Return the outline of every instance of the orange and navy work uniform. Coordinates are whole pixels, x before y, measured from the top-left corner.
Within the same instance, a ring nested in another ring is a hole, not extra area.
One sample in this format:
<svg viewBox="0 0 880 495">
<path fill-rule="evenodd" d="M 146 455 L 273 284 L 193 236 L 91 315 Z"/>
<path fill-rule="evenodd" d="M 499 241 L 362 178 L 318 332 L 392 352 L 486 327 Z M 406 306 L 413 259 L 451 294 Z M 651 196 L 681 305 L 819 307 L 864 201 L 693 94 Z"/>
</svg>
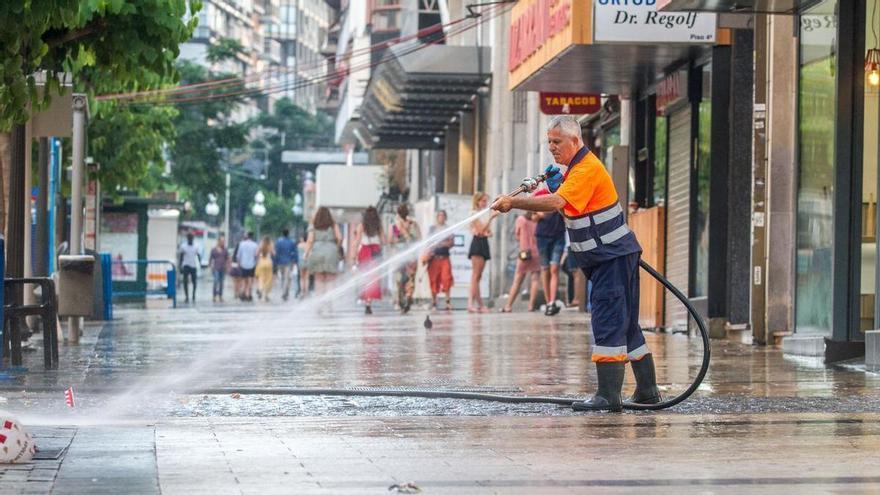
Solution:
<svg viewBox="0 0 880 495">
<path fill-rule="evenodd" d="M 592 287 L 590 295 L 592 328 L 595 339 L 592 360 L 596 362 L 639 360 L 649 353 L 644 337 L 638 323 L 639 311 L 639 260 L 642 250 L 634 234 L 627 226 L 614 184 L 604 165 L 588 148 L 582 147 L 569 164 L 563 182 L 556 193 L 566 202 L 562 212 L 569 236 L 571 260 L 583 270 Z"/>
</svg>

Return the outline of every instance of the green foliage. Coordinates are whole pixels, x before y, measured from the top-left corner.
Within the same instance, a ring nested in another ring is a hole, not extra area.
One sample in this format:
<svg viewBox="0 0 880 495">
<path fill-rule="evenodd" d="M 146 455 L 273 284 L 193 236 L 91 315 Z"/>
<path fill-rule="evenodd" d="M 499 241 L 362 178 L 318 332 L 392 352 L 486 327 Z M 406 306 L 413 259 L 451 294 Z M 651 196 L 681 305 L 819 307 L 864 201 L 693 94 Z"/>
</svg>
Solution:
<svg viewBox="0 0 880 495">
<path fill-rule="evenodd" d="M 245 51 L 239 40 L 227 38 L 222 38 L 217 43 L 210 46 L 207 51 L 206 58 L 209 62 L 215 63 L 221 61 L 234 59 Z"/>
<path fill-rule="evenodd" d="M 161 85 L 174 77 L 174 62 L 178 55 L 178 45 L 189 39 L 198 19 L 187 15 L 202 8 L 200 0 L 6 0 L 0 3 L 0 130 L 7 130 L 14 123 L 27 121 L 29 103 L 39 107 L 46 104 L 51 94 L 58 94 L 61 88 L 54 74 L 62 72 L 71 73 L 79 89 L 92 90 L 100 86 L 121 90 L 132 90 Z M 48 89 L 43 95 L 38 94 L 33 74 L 42 70 L 49 72 Z"/>
<path fill-rule="evenodd" d="M 158 175 L 150 170 L 162 171 L 164 167 L 163 149 L 166 143 L 173 141 L 175 134 L 173 120 L 177 113 L 176 109 L 169 107 L 143 106 L 121 106 L 111 102 L 103 102 L 98 104 L 89 122 L 89 153 L 101 167 L 99 174 L 105 192 L 112 194 L 121 190 L 140 192 L 153 192 L 159 187 Z"/>
<path fill-rule="evenodd" d="M 284 181 L 286 191 L 300 190 L 299 177 L 291 172 L 289 166 L 280 161 L 283 150 L 294 150 L 334 148 L 334 125 L 330 117 L 323 113 L 313 116 L 285 97 L 275 103 L 273 114 L 262 113 L 255 120 L 255 124 L 269 131 L 268 136 L 251 144 L 252 148 L 267 148 L 269 161 L 267 182 L 275 185 L 279 179 Z"/>
<path fill-rule="evenodd" d="M 269 235 L 273 240 L 280 235 L 283 229 L 287 228 L 294 232 L 296 228 L 301 226 L 302 220 L 293 216 L 292 212 L 293 200 L 289 198 L 279 197 L 276 193 L 270 192 L 264 192 L 266 199 L 264 205 L 266 208 L 266 214 L 259 222 L 261 235 Z M 245 224 L 248 230 L 256 231 L 258 219 L 250 213 L 250 207 L 253 201 L 253 196 L 251 196 L 251 204 L 248 205 L 248 214 Z"/>
<path fill-rule="evenodd" d="M 172 180 L 185 196 L 193 202 L 197 216 L 201 215 L 207 202 L 207 195 L 212 192 L 222 199 L 224 189 L 225 175 L 223 168 L 226 164 L 225 150 L 244 148 L 247 143 L 248 125 L 234 122 L 231 117 L 237 106 L 241 103 L 242 98 L 227 98 L 201 101 L 180 105 L 177 116 L 172 120 L 177 133 L 175 142 L 169 151 L 172 163 Z M 183 84 L 194 84 L 229 77 L 229 75 L 215 73 L 186 60 L 178 62 L 177 67 Z"/>
</svg>

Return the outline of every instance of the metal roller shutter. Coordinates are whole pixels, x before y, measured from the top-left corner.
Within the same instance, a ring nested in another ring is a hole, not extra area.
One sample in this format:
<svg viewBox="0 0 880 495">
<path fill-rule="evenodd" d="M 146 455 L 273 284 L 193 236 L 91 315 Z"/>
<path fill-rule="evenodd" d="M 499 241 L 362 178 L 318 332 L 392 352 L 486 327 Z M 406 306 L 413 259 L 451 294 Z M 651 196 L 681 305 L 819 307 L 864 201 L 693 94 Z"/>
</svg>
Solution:
<svg viewBox="0 0 880 495">
<path fill-rule="evenodd" d="M 668 192 L 667 201 L 668 217 L 667 222 L 666 275 L 670 282 L 680 289 L 685 295 L 689 295 L 690 199 L 691 175 L 691 111 L 689 106 L 669 116 L 669 143 Z M 685 307 L 670 292 L 666 291 L 665 324 L 667 328 L 678 329 L 687 328 L 687 313 Z"/>
</svg>

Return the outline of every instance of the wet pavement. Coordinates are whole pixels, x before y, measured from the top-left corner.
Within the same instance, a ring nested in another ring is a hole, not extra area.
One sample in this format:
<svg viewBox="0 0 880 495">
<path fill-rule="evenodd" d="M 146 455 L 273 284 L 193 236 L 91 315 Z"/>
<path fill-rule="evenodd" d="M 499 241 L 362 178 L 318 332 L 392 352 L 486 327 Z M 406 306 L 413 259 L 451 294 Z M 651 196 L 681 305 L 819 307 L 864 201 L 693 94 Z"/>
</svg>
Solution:
<svg viewBox="0 0 880 495">
<path fill-rule="evenodd" d="M 27 356 L 29 372 L 10 375 L 0 382 L 0 407 L 24 418 L 44 452 L 60 451 L 58 457 L 0 470 L 0 493 L 257 493 L 387 493 L 390 486 L 413 481 L 425 493 L 793 493 L 877 493 L 880 487 L 876 468 L 880 443 L 880 376 L 851 367 L 826 367 L 815 361 L 785 357 L 777 349 L 713 340 L 713 361 L 705 382 L 691 400 L 664 412 L 583 415 L 553 404 L 509 404 L 474 400 L 298 394 L 293 389 L 337 388 L 353 391 L 471 391 L 505 395 L 580 396 L 590 393 L 594 383 L 586 316 L 569 310 L 551 319 L 535 313 L 491 314 L 432 312 L 433 329 L 424 329 L 425 310 L 401 317 L 386 308 L 366 317 L 357 306 L 340 304 L 321 315 L 289 305 L 200 303 L 175 309 L 117 308 L 113 323 L 87 325 L 80 346 L 62 346 L 60 370 L 43 372 L 39 348 Z M 667 396 L 683 390 L 700 367 L 700 340 L 683 335 L 647 334 L 658 365 L 658 380 Z M 73 410 L 64 405 L 63 389 L 73 386 L 79 403 Z"/>
</svg>

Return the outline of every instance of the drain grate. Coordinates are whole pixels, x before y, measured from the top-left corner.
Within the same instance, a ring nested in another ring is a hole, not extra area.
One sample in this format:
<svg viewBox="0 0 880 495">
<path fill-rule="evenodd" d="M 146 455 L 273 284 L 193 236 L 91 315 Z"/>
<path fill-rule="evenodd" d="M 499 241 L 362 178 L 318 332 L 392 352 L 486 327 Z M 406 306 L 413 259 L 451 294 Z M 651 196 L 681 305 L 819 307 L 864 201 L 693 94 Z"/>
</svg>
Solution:
<svg viewBox="0 0 880 495">
<path fill-rule="evenodd" d="M 34 456 L 32 460 L 58 460 L 63 456 L 67 449 L 67 447 L 63 447 L 61 448 L 42 448 L 37 451 Z"/>
</svg>

